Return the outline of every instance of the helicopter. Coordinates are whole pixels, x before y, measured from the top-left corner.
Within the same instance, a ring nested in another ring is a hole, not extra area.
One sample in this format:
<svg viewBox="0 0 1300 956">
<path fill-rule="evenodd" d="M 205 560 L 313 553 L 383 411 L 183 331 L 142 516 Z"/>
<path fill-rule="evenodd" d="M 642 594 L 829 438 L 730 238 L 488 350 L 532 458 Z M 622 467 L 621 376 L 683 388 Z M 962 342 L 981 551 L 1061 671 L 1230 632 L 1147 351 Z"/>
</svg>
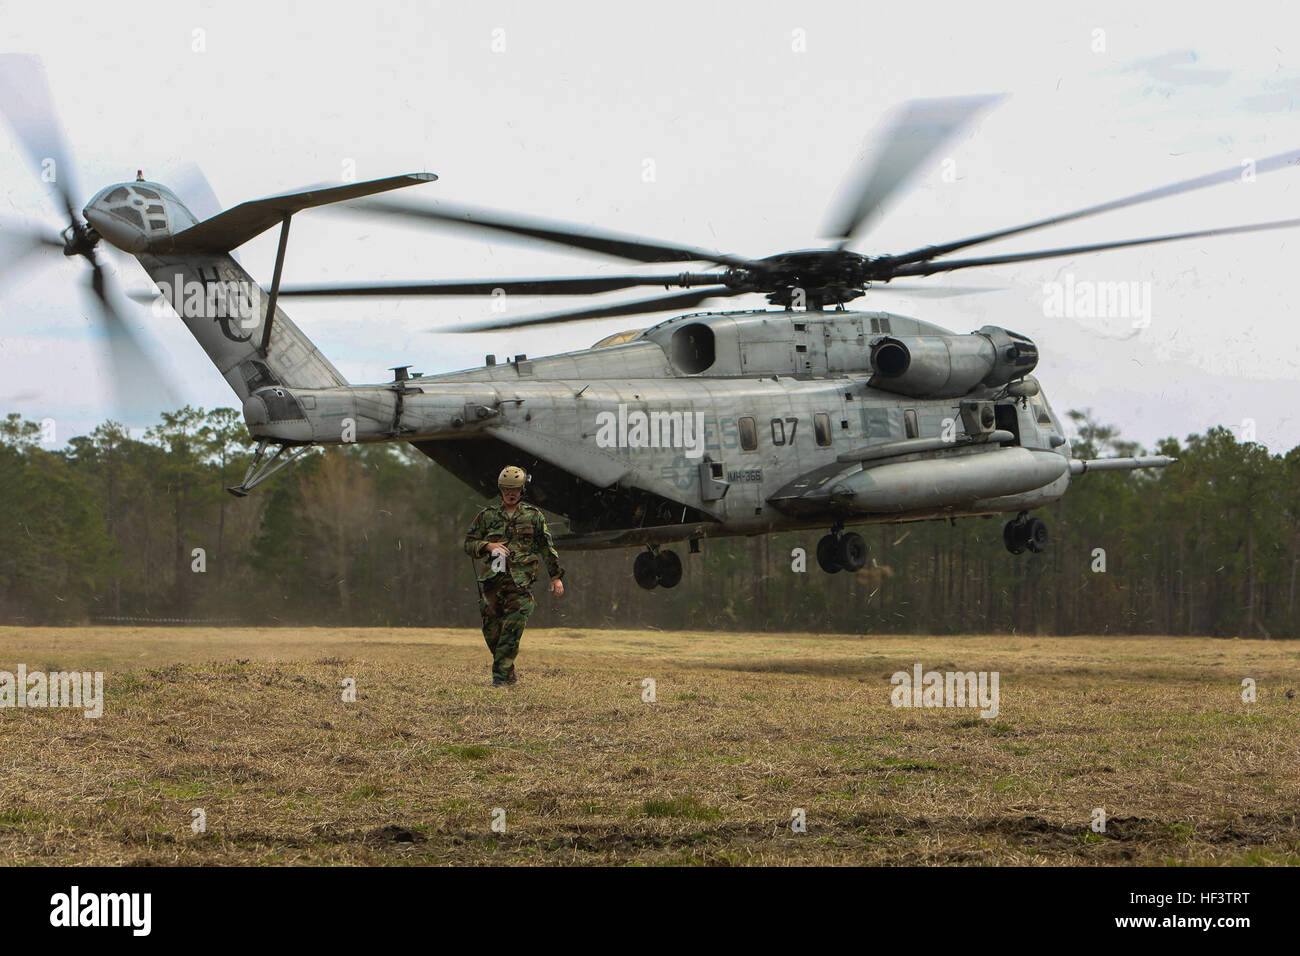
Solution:
<svg viewBox="0 0 1300 956">
<path fill-rule="evenodd" d="M 123 330 L 94 251 L 101 240 L 135 257 L 236 394 L 257 449 L 242 481 L 228 490 L 240 498 L 313 448 L 364 442 L 407 442 L 484 497 L 496 494 L 495 475 L 508 463 L 525 467 L 531 500 L 569 522 L 556 546 L 581 550 L 637 548 L 632 575 L 642 588 L 674 588 L 683 578 L 682 560 L 668 545 L 685 542 L 693 554 L 707 538 L 819 529 L 816 560 L 827 574 L 864 569 L 869 549 L 853 526 L 1009 514 L 1002 537 L 1010 554 L 1041 553 L 1050 539 L 1047 524 L 1029 513 L 1062 498 L 1072 478 L 1091 472 L 1168 467 L 1177 459 L 1161 455 L 1084 459 L 1074 457 L 1066 430 L 1034 374 L 1039 350 L 1028 336 L 990 324 L 964 335 L 897 312 L 847 310 L 876 283 L 1170 241 L 1294 227 L 1295 219 L 983 257 L 951 258 L 959 250 L 1226 182 L 1241 175 L 1239 166 L 1045 219 L 896 254 L 866 255 L 848 248 L 862 228 L 942 145 L 999 97 L 969 96 L 906 103 L 883 132 L 875 163 L 852 172 L 822 229 L 831 245 L 756 258 L 444 202 L 426 205 L 371 197 L 438 179 L 428 172 L 319 187 L 242 203 L 201 222 L 169 187 L 142 178 L 105 186 L 76 214 L 75 189 L 66 173 L 54 185 L 70 224 L 57 236 L 34 232 L 25 239 L 86 260 L 104 321 Z M 391 382 L 351 385 L 279 306 L 280 298 L 318 296 L 588 295 L 648 286 L 688 290 L 563 312 L 458 325 L 441 331 L 484 331 L 661 312 L 682 313 L 652 326 L 608 336 L 586 349 L 539 357 L 488 355 L 479 368 L 426 375 L 395 365 Z M 706 263 L 703 272 L 281 287 L 290 220 L 305 209 L 339 203 L 339 209 L 567 247 L 644 264 Z M 38 60 L 10 54 L 0 58 L 0 105 L 36 164 L 50 156 L 70 172 Z M 278 225 L 281 233 L 270 287 L 263 290 L 230 254 L 243 243 Z M 686 312 L 711 300 L 761 294 L 772 308 Z M 1256 161 L 1256 175 L 1300 163 L 1300 150 Z"/>
</svg>

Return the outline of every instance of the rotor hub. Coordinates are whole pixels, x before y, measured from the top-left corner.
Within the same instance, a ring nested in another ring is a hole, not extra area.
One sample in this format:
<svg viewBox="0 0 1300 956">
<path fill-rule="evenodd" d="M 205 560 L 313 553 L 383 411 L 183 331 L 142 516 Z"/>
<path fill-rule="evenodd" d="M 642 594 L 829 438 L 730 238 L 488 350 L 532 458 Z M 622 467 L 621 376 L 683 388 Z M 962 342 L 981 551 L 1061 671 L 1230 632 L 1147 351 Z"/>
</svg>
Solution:
<svg viewBox="0 0 1300 956">
<path fill-rule="evenodd" d="M 69 257 L 82 256 L 93 262 L 93 254 L 100 237 L 96 231 L 89 223 L 81 222 L 72 222 L 60 235 L 64 242 L 63 254 Z"/>
<path fill-rule="evenodd" d="M 825 250 L 806 250 L 783 253 L 759 260 L 765 269 L 753 277 L 754 291 L 765 292 L 769 302 L 775 305 L 819 310 L 826 305 L 839 305 L 865 294 L 867 257 L 847 250 Z"/>
</svg>

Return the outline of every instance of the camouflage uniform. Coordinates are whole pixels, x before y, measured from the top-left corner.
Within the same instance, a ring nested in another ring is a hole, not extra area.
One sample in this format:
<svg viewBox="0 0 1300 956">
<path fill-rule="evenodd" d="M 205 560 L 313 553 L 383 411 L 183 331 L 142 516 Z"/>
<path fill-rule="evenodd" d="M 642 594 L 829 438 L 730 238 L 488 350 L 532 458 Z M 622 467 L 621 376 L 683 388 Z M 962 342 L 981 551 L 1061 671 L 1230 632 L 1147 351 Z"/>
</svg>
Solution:
<svg viewBox="0 0 1300 956">
<path fill-rule="evenodd" d="M 478 514 L 467 534 L 464 547 L 469 555 L 477 559 L 483 634 L 493 657 L 493 679 L 514 682 L 514 662 L 527 618 L 536 606 L 531 593 L 541 561 L 545 560 L 547 570 L 551 579 L 561 579 L 564 573 L 544 516 L 536 507 L 520 501 L 513 512 L 506 512 L 499 503 L 485 508 Z M 511 551 L 504 570 L 493 569 L 493 558 L 487 551 L 488 544 L 496 542 L 505 543 Z"/>
</svg>

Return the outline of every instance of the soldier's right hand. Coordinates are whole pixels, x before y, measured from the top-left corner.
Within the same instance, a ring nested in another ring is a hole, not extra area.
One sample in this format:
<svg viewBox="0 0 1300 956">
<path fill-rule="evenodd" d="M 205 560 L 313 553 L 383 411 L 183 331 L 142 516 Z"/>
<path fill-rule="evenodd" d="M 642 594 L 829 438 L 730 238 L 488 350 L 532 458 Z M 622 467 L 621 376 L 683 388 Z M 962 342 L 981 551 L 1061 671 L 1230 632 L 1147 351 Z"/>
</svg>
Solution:
<svg viewBox="0 0 1300 956">
<path fill-rule="evenodd" d="M 508 558 L 510 554 L 509 546 L 499 542 L 495 542 L 488 545 L 488 555 L 493 556 L 500 555 Z"/>
</svg>

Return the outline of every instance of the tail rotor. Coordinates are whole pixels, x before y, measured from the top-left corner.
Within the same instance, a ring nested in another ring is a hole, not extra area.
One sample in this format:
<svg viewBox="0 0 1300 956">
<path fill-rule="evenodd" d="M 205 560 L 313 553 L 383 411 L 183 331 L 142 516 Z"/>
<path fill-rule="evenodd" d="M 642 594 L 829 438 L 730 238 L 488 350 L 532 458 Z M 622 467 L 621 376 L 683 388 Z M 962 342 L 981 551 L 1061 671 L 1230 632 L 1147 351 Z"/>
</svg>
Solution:
<svg viewBox="0 0 1300 956">
<path fill-rule="evenodd" d="M 78 211 L 78 196 L 73 163 L 59 124 L 40 59 L 26 54 L 4 54 L 0 56 L 0 113 L 5 117 L 41 180 L 49 184 L 56 204 L 67 216 L 67 225 L 61 232 L 19 224 L 0 223 L 0 235 L 9 239 L 8 261 L 0 265 L 0 280 L 30 256 L 43 249 L 58 248 L 69 258 L 83 258 L 90 267 L 86 285 L 95 303 L 94 313 L 108 340 L 112 379 L 118 414 L 125 418 L 150 413 L 150 406 L 160 400 L 172 405 L 174 397 L 159 366 L 152 360 L 114 302 L 105 267 L 96 251 L 101 237 Z"/>
</svg>

